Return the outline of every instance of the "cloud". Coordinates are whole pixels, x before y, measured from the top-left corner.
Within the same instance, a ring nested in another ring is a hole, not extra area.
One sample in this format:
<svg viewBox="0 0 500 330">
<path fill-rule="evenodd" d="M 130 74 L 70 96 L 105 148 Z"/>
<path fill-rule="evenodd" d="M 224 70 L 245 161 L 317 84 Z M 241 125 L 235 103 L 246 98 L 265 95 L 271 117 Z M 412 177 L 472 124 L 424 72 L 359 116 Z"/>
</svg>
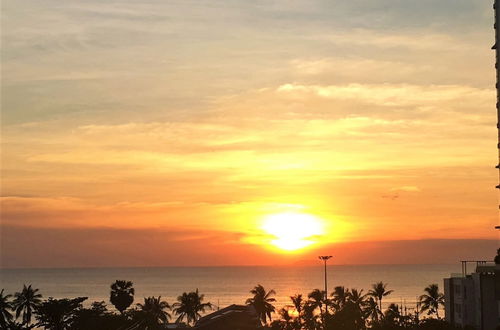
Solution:
<svg viewBox="0 0 500 330">
<path fill-rule="evenodd" d="M 261 265 L 292 264 L 304 259 L 315 260 L 318 253 L 322 250 L 335 251 L 335 264 L 358 264 L 423 263 L 427 264 L 440 263 L 451 263 L 461 259 L 484 259 L 494 255 L 498 243 L 494 240 L 405 240 L 338 243 L 318 247 L 299 255 L 279 256 L 262 247 L 244 243 L 239 239 L 246 234 L 235 232 L 216 230 L 161 230 L 153 228 L 136 229 L 132 230 L 100 227 L 90 228 L 36 228 L 2 225 L 1 268 L 32 267 L 87 267 L 104 266 L 109 267 L 132 266 L 167 266 Z M 43 246 L 43 249 L 34 249 L 33 246 Z"/>
<path fill-rule="evenodd" d="M 356 84 L 325 86 L 316 85 L 284 84 L 277 88 L 277 93 L 285 93 L 293 98 L 300 98 L 308 95 L 312 95 L 323 98 L 343 100 L 355 100 L 385 106 L 394 106 L 401 107 L 431 104 L 435 104 L 457 99 L 474 100 L 483 103 L 490 100 L 494 90 L 492 89 L 481 89 L 463 86 L 422 86 L 399 84 L 401 85 L 392 85 L 388 84 L 372 85 Z"/>
<path fill-rule="evenodd" d="M 361 47 L 397 49 L 400 52 L 406 49 L 413 51 L 437 52 L 456 52 L 474 48 L 469 39 L 470 35 L 455 35 L 440 33 L 435 31 L 423 30 L 407 30 L 403 32 L 385 31 L 387 30 L 379 31 L 367 29 L 349 29 L 351 30 L 334 33 L 327 35 L 320 35 L 316 37 L 339 45 L 355 45 Z"/>
<path fill-rule="evenodd" d="M 150 226 L 165 228 L 179 227 L 176 222 L 182 219 L 187 222 L 184 227 L 189 227 L 189 212 L 198 209 L 198 217 L 204 218 L 202 211 L 211 205 L 209 203 L 189 202 L 178 200 L 170 200 L 158 202 L 128 202 L 124 201 L 113 203 L 100 200 L 92 201 L 86 198 L 60 197 L 33 197 L 8 196 L 0 198 L 0 203 L 2 210 L 2 224 L 31 227 L 35 226 L 69 228 L 73 226 L 93 227 L 97 224 L 126 229 L 139 229 Z M 164 195 L 165 199 L 171 199 Z M 196 226 L 196 223 L 190 224 Z"/>
<path fill-rule="evenodd" d="M 40 227 L 65 229 L 107 226 L 119 229 L 170 230 L 181 227 L 224 228 L 231 232 L 254 233 L 257 219 L 265 213 L 260 207 L 270 203 L 303 205 L 322 214 L 332 225 L 353 224 L 342 239 L 367 240 L 405 238 L 486 238 L 497 214 L 494 190 L 496 153 L 495 102 L 490 4 L 460 0 L 404 2 L 389 0 L 254 2 L 249 1 L 113 2 L 6 1 L 4 5 L 2 71 L 2 222 L 10 226 Z M 158 251 L 168 253 L 157 237 Z M 401 231 L 402 218 L 411 231 Z M 419 193 L 407 187 L 418 182 Z M 358 226 L 368 229 L 362 232 L 354 230 Z M 192 231 L 193 240 L 200 234 Z"/>
<path fill-rule="evenodd" d="M 395 187 L 390 190 L 392 191 L 396 191 L 396 192 L 400 191 L 401 192 L 418 192 L 422 191 L 416 186 L 402 186 L 400 187 Z"/>
<path fill-rule="evenodd" d="M 128 229 L 107 227 L 87 228 L 43 228 L 25 227 L 2 225 L 2 267 L 54 267 L 129 266 L 190 265 L 214 265 L 210 259 L 211 256 L 230 264 L 236 260 L 238 251 L 244 251 L 248 248 L 240 241 L 241 233 L 210 230 L 195 230 L 187 231 L 152 228 L 136 229 Z M 229 246 L 236 250 L 227 257 L 222 259 L 224 250 Z M 43 249 L 33 249 L 33 246 L 43 246 Z"/>
</svg>

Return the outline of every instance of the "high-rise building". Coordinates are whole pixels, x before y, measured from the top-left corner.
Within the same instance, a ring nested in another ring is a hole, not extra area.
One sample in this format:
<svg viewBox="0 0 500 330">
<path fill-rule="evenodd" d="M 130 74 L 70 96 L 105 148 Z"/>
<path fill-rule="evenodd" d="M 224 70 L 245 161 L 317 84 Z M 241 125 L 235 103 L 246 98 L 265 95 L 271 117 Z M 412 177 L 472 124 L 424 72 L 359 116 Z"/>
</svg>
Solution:
<svg viewBox="0 0 500 330">
<path fill-rule="evenodd" d="M 444 279 L 445 303 L 445 317 L 448 322 L 462 327 L 471 326 L 478 330 L 495 330 L 500 329 L 500 248 L 494 262 L 478 261 L 462 261 L 462 273 L 453 275 L 449 278 Z M 492 48 L 495 52 L 496 85 L 497 97 L 496 105 L 498 138 L 497 142 L 498 156 L 499 182 L 496 188 L 500 189 L 500 21 L 500 2 L 495 0 L 493 5 L 495 16 L 495 21 L 494 25 L 495 33 L 495 43 Z M 471 262 L 475 263 L 475 270 L 471 273 L 467 273 L 467 265 Z M 500 229 L 500 225 L 495 228 Z"/>
<path fill-rule="evenodd" d="M 492 262 L 480 261 L 462 261 L 462 274 L 454 274 L 449 278 L 444 279 L 445 305 L 445 319 L 452 324 L 463 327 L 467 326 L 471 326 L 478 330 L 496 330 L 500 323 L 500 265 L 496 265 Z M 471 263 L 475 263 L 475 270 L 471 273 L 467 273 L 467 265 Z"/>
</svg>

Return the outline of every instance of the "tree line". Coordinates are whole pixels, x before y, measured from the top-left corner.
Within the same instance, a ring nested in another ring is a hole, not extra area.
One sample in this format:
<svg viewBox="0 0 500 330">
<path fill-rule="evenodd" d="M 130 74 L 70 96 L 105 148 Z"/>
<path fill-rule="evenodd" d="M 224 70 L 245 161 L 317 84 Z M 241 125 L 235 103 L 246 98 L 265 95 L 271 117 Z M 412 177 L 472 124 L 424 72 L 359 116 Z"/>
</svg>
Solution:
<svg viewBox="0 0 500 330">
<path fill-rule="evenodd" d="M 394 291 L 387 289 L 387 284 L 377 281 L 366 294 L 363 289 L 349 289 L 339 285 L 328 295 L 323 290 L 315 289 L 306 296 L 299 294 L 290 297 L 291 304 L 282 308 L 277 311 L 272 304 L 276 300 L 271 296 L 275 294 L 274 290 L 266 291 L 260 285 L 251 291 L 255 296 L 246 302 L 253 303 L 256 309 L 262 324 L 273 330 L 365 330 L 369 329 L 378 330 L 396 330 L 411 329 L 446 330 L 457 329 L 443 320 L 439 313 L 439 309 L 444 306 L 444 294 L 440 292 L 437 284 L 432 284 L 426 287 L 415 308 L 411 309 L 391 303 L 384 311 L 382 301 Z M 271 320 L 272 312 L 277 312 L 279 318 Z"/>
<path fill-rule="evenodd" d="M 182 293 L 172 305 L 157 296 L 145 297 L 143 302 L 133 305 L 135 293 L 132 281 L 116 280 L 110 287 L 110 302 L 117 311 L 109 310 L 104 301 L 91 303 L 89 307 L 82 306 L 87 297 L 57 299 L 50 297 L 44 300 L 38 289 L 34 288 L 30 285 L 24 285 L 22 291 L 11 295 L 0 291 L 0 329 L 15 330 L 41 328 L 49 330 L 124 330 L 139 329 L 147 330 L 164 329 L 170 321 L 190 328 L 205 314 L 215 308 L 211 302 L 204 302 L 204 295 L 197 290 Z M 391 304 L 383 311 L 382 301 L 394 291 L 387 289 L 387 284 L 378 281 L 365 295 L 364 290 L 350 289 L 338 285 L 328 296 L 324 291 L 316 289 L 305 296 L 301 294 L 290 296 L 290 304 L 278 310 L 275 306 L 274 290 L 267 291 L 260 283 L 250 291 L 251 295 L 245 303 L 254 307 L 263 329 L 282 330 L 367 330 L 432 329 L 455 329 L 442 320 L 439 314 L 439 308 L 444 305 L 444 296 L 439 290 L 438 285 L 432 284 L 425 288 L 416 309 L 409 311 L 402 306 Z"/>
<path fill-rule="evenodd" d="M 213 308 L 213 304 L 204 302 L 204 295 L 199 293 L 198 289 L 178 296 L 177 301 L 171 305 L 159 296 L 145 297 L 143 303 L 138 303 L 130 309 L 134 300 L 135 290 L 131 281 L 117 280 L 111 285 L 110 296 L 110 301 L 118 313 L 109 310 L 104 301 L 94 302 L 87 308 L 83 308 L 83 302 L 87 300 L 87 297 L 57 299 L 50 297 L 44 301 L 38 289 L 24 285 L 22 291 L 12 295 L 4 294 L 4 290 L 0 290 L 0 329 L 17 330 L 27 330 L 37 328 L 52 330 L 127 330 L 131 329 L 146 330 L 163 329 L 175 315 L 175 322 L 180 324 L 184 323 L 187 327 L 191 326 L 205 313 Z"/>
</svg>

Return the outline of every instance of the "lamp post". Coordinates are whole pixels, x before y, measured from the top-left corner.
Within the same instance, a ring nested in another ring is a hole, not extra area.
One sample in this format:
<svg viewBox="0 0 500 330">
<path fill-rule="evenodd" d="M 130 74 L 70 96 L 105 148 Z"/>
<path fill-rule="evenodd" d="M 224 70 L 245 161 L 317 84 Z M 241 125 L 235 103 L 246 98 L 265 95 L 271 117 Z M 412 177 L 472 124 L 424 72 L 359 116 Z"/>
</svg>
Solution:
<svg viewBox="0 0 500 330">
<path fill-rule="evenodd" d="M 324 292 L 325 308 L 325 312 L 323 315 L 323 328 L 326 329 L 326 321 L 325 316 L 327 313 L 327 307 L 328 309 L 327 302 L 327 295 L 328 297 L 327 288 L 327 269 L 326 264 L 329 259 L 333 257 L 331 256 L 319 256 L 318 258 L 324 262 Z"/>
<path fill-rule="evenodd" d="M 326 264 L 327 260 L 328 260 L 333 257 L 331 256 L 319 256 L 319 259 L 323 261 L 324 263 L 324 282 L 325 294 L 325 298 L 326 300 L 327 292 L 327 269 Z"/>
</svg>

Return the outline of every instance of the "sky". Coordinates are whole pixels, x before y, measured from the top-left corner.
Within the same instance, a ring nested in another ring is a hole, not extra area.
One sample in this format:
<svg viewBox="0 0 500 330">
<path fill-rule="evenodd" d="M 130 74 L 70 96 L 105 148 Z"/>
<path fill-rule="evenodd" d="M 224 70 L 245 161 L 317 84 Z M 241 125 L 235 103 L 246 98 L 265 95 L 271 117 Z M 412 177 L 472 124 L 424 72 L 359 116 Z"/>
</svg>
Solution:
<svg viewBox="0 0 500 330">
<path fill-rule="evenodd" d="M 1 35 L 1 267 L 63 267 L 315 264 L 318 254 L 335 255 L 331 263 L 451 263 L 466 259 L 493 259 L 499 238 L 493 227 L 498 224 L 497 164 L 493 16 L 492 1 L 478 0 L 352 0 L 253 0 L 169 0 L 114 0 L 104 1 L 2 0 Z M 282 222 L 283 229 L 307 232 L 308 224 L 293 222 L 294 214 L 313 221 L 321 228 L 304 238 L 311 244 L 295 251 L 282 250 L 272 242 L 280 235 L 266 229 L 270 218 L 292 214 Z"/>
</svg>

